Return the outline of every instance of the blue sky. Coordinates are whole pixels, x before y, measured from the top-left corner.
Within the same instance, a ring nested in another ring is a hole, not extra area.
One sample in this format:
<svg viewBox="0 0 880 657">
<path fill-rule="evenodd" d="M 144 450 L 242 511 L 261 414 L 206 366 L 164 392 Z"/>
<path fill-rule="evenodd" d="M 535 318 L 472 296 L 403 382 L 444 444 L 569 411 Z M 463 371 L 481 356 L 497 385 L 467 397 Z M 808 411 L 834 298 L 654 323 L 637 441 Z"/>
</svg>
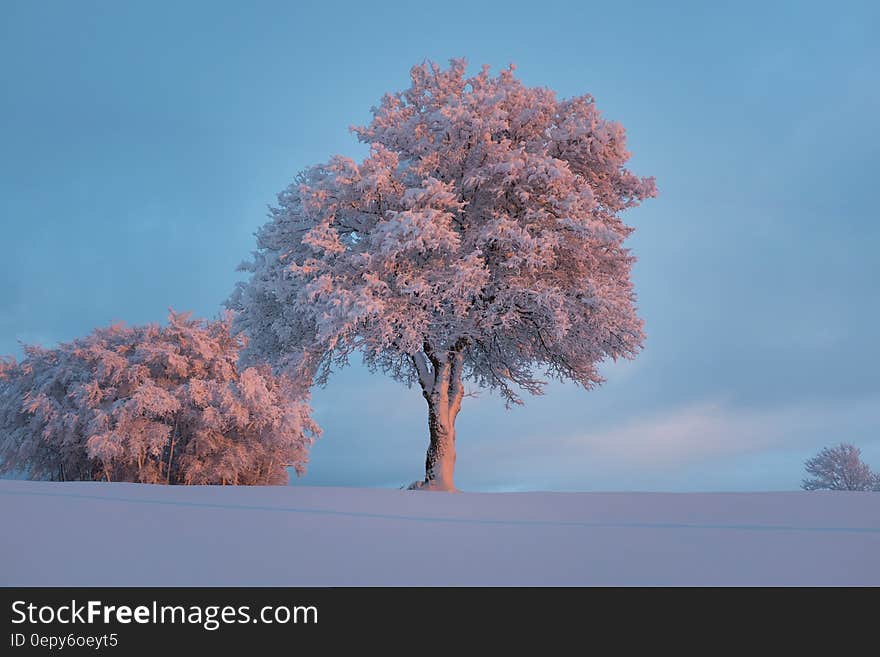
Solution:
<svg viewBox="0 0 880 657">
<path fill-rule="evenodd" d="M 18 341 L 53 344 L 119 318 L 133 324 L 164 319 L 168 306 L 212 317 L 229 293 L 274 195 L 301 169 L 337 153 L 358 157 L 366 152 L 346 128 L 369 121 L 369 109 L 385 92 L 406 87 L 411 64 L 460 56 L 497 69 L 514 61 L 524 82 L 554 88 L 562 97 L 591 92 L 606 115 L 627 127 L 635 172 L 656 176 L 661 196 L 627 215 L 637 231 L 629 243 L 639 260 L 634 275 L 648 340 L 638 361 L 606 367 L 608 383 L 592 393 L 559 384 L 510 412 L 491 394 L 467 400 L 459 420 L 457 485 L 468 490 L 772 490 L 798 487 L 802 461 L 823 445 L 846 440 L 861 446 L 867 461 L 880 469 L 880 347 L 877 339 L 880 230 L 875 192 L 880 163 L 880 5 L 870 2 L 743 2 L 726 9 L 707 3 L 316 3 L 310 7 L 288 2 L 4 2 L 0 6 L 0 316 L 0 353 L 19 354 Z M 316 416 L 326 432 L 313 451 L 309 474 L 296 483 L 316 485 L 398 486 L 420 477 L 428 438 L 421 394 L 357 367 L 341 372 L 313 397 Z"/>
</svg>

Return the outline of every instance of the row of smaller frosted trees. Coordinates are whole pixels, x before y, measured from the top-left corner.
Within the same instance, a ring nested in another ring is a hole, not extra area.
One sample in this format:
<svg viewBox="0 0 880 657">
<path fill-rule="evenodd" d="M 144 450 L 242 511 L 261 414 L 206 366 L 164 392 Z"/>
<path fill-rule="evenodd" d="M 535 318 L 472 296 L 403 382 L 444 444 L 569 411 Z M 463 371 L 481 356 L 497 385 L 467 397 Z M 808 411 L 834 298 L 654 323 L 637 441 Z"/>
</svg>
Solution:
<svg viewBox="0 0 880 657">
<path fill-rule="evenodd" d="M 168 324 L 131 327 L 116 324 L 51 349 L 27 346 L 23 361 L 0 360 L 0 472 L 51 480 L 98 480 L 174 484 L 279 484 L 288 481 L 288 467 L 303 472 L 309 447 L 319 430 L 310 417 L 306 390 L 288 378 L 273 374 L 268 366 L 243 367 L 238 363 L 244 337 L 232 333 L 229 313 L 218 321 L 194 320 L 187 314 L 170 313 Z"/>
</svg>

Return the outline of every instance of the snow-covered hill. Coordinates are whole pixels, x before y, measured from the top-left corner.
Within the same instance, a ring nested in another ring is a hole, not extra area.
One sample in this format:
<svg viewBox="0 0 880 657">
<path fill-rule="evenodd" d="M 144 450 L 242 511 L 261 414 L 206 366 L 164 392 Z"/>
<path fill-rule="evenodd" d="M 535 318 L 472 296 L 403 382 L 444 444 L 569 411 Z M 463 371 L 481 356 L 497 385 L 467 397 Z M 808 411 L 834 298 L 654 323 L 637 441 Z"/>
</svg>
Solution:
<svg viewBox="0 0 880 657">
<path fill-rule="evenodd" d="M 293 585 L 880 585 L 880 493 L 751 493 L 747 494 L 563 493 L 446 494 L 390 490 L 291 487 L 168 487 L 125 484 L 0 481 L 0 585 Z"/>
</svg>

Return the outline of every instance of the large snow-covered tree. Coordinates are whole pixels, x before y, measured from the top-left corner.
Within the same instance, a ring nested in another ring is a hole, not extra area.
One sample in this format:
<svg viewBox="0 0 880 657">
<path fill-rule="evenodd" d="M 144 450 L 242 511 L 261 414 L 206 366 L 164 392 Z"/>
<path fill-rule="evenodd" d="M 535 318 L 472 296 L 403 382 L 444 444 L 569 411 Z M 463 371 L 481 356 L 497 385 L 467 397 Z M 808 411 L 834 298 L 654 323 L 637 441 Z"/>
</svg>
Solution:
<svg viewBox="0 0 880 657">
<path fill-rule="evenodd" d="M 602 381 L 596 365 L 607 358 L 634 357 L 644 340 L 629 273 L 634 259 L 623 243 L 632 231 L 618 215 L 656 193 L 653 179 L 636 177 L 624 167 L 629 157 L 623 126 L 602 118 L 590 95 L 561 100 L 550 89 L 525 87 L 515 76 L 513 66 L 492 77 L 487 67 L 467 78 L 465 61 L 454 59 L 446 70 L 430 62 L 411 69 L 411 87 L 383 98 L 368 126 L 353 128 L 360 140 L 370 144 L 370 155 L 360 163 L 341 156 L 302 172 L 279 197 L 268 222 L 259 230 L 253 259 L 241 267 L 252 274 L 237 287 L 228 304 L 238 312 L 238 326 L 250 335 L 250 356 L 270 360 L 320 384 L 355 352 L 361 352 L 367 365 L 411 385 L 417 383 L 427 403 L 430 438 L 424 479 L 413 486 L 445 490 L 454 489 L 455 423 L 465 393 L 464 380 L 498 391 L 508 403 L 521 403 L 521 391 L 539 395 L 547 377 L 573 381 L 589 389 Z"/>
<path fill-rule="evenodd" d="M 49 349 L 28 345 L 24 361 L 0 360 L 0 472 L 16 471 L 36 479 L 67 480 L 101 479 L 147 483 L 190 484 L 277 484 L 287 482 L 287 465 L 302 473 L 311 441 L 317 432 L 305 400 L 307 392 L 288 378 L 275 375 L 267 365 L 240 369 L 237 364 L 244 337 L 231 333 L 231 313 L 219 321 L 193 320 L 189 315 L 171 312 L 168 324 L 128 327 L 120 324 L 96 330 L 86 337 Z"/>
</svg>

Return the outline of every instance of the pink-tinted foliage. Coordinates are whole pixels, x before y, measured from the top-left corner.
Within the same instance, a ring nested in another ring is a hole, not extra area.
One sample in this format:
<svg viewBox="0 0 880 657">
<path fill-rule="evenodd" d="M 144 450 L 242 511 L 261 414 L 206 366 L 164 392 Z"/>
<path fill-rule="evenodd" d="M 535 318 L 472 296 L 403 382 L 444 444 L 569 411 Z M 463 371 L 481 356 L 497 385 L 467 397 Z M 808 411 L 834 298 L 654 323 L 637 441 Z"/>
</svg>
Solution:
<svg viewBox="0 0 880 657">
<path fill-rule="evenodd" d="M 0 470 L 24 472 L 33 479 L 101 479 L 147 483 L 201 484 L 277 484 L 287 482 L 286 465 L 303 472 L 309 447 L 318 430 L 310 418 L 304 389 L 296 388 L 288 378 L 275 376 L 266 365 L 240 370 L 236 364 L 244 338 L 231 334 L 231 313 L 218 321 L 193 320 L 188 314 L 170 313 L 168 325 L 132 327 L 114 325 L 53 349 L 28 346 L 23 362 L 0 361 Z"/>
<path fill-rule="evenodd" d="M 596 365 L 606 358 L 634 357 L 643 342 L 642 321 L 637 317 L 630 274 L 634 258 L 622 244 L 631 231 L 618 214 L 656 193 L 653 179 L 636 177 L 624 167 L 629 157 L 622 125 L 603 119 L 590 96 L 561 100 L 549 89 L 524 87 L 511 67 L 493 78 L 487 68 L 468 78 L 464 60 L 453 60 L 447 70 L 429 63 L 412 68 L 410 88 L 384 97 L 368 126 L 353 128 L 360 140 L 371 145 L 370 156 L 360 163 L 341 156 L 302 172 L 280 196 L 267 224 L 257 233 L 258 249 L 242 267 L 252 275 L 234 292 L 229 305 L 239 311 L 238 323 L 251 337 L 250 354 L 292 368 L 302 378 L 323 383 L 334 365 L 345 365 L 353 352 L 362 352 L 367 364 L 407 383 L 418 383 L 431 409 L 440 409 L 439 424 L 454 422 L 466 379 L 499 392 L 510 403 L 519 403 L 521 390 L 539 395 L 547 377 L 571 380 L 589 389 L 602 381 Z"/>
<path fill-rule="evenodd" d="M 833 490 L 864 491 L 877 490 L 880 486 L 880 474 L 874 475 L 868 465 L 861 460 L 861 450 L 850 443 L 842 443 L 836 447 L 823 449 L 814 457 L 806 461 L 805 470 L 810 477 L 803 480 L 802 487 L 806 490 Z"/>
</svg>

